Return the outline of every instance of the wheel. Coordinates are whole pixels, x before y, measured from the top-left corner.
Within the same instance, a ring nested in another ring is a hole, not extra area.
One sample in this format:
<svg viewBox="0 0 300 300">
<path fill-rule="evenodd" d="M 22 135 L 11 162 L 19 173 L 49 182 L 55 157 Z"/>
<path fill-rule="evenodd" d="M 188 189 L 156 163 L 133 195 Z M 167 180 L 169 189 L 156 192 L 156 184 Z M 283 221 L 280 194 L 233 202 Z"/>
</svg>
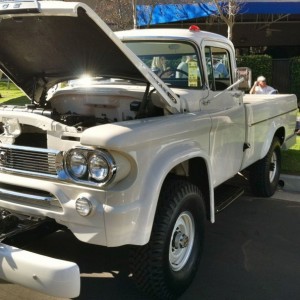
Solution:
<svg viewBox="0 0 300 300">
<path fill-rule="evenodd" d="M 257 196 L 265 197 L 269 197 L 273 195 L 277 188 L 279 180 L 281 165 L 281 146 L 278 138 L 274 137 L 273 141 L 267 154 L 264 158 L 254 164 L 250 169 L 250 184 L 252 192 Z"/>
<path fill-rule="evenodd" d="M 160 196 L 151 236 L 149 243 L 144 246 L 136 248 L 132 255 L 131 263 L 133 279 L 140 288 L 147 293 L 159 299 L 175 299 L 185 291 L 192 281 L 196 273 L 201 255 L 204 237 L 205 210 L 202 195 L 198 188 L 185 180 L 172 178 L 173 179 L 167 179 L 163 186 Z"/>
</svg>

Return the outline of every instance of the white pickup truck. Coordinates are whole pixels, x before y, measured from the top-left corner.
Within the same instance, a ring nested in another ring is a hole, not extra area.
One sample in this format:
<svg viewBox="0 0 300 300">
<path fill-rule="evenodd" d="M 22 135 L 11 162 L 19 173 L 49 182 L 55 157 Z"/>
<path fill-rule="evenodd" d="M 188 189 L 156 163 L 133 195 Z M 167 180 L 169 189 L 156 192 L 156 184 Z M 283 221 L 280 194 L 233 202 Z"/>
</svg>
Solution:
<svg viewBox="0 0 300 300">
<path fill-rule="evenodd" d="M 0 239 L 0 278 L 58 297 L 77 297 L 80 292 L 80 271 L 76 263 L 59 260 L 26 251 L 11 245 L 12 240 L 20 239 L 31 230 L 36 230 L 44 226 L 69 229 L 80 241 L 110 247 L 132 245 L 132 274 L 138 285 L 149 294 L 162 299 L 176 298 L 186 290 L 196 273 L 203 245 L 205 218 L 214 223 L 216 214 L 242 193 L 241 188 L 226 185 L 227 181 L 239 172 L 246 170 L 253 192 L 266 198 L 274 193 L 279 179 L 281 147 L 292 145 L 295 140 L 294 130 L 296 121 L 297 101 L 295 95 L 246 95 L 238 87 L 251 85 L 249 69 L 237 70 L 233 44 L 224 37 L 203 31 L 194 25 L 189 29 L 158 29 L 134 30 L 115 33 L 85 4 L 53 1 L 12 1 L 0 0 L 0 69 L 26 93 L 31 100 L 31 105 L 17 106 L 5 104 L 0 107 Z"/>
</svg>

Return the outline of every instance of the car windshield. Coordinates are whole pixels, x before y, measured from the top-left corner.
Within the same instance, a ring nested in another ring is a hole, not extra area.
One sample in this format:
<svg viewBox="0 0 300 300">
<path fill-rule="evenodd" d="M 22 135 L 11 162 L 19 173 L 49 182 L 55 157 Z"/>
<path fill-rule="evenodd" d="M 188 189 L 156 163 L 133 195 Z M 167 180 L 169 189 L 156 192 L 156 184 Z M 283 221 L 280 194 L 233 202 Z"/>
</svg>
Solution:
<svg viewBox="0 0 300 300">
<path fill-rule="evenodd" d="M 153 41 L 141 41 L 135 42 L 129 41 L 124 43 L 158 76 L 167 84 L 171 87 L 188 88 L 195 88 L 197 89 L 202 88 L 202 71 L 200 67 L 199 58 L 195 49 L 195 47 L 188 43 L 183 42 Z"/>
</svg>

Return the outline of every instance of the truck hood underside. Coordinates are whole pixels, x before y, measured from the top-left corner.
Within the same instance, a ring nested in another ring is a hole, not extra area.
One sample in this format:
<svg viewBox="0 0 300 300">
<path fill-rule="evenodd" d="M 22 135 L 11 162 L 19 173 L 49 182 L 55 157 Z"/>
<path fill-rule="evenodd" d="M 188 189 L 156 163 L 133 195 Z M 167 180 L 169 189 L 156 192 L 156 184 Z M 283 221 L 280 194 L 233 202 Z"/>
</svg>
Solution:
<svg viewBox="0 0 300 300">
<path fill-rule="evenodd" d="M 84 74 L 118 76 L 123 76 L 131 78 L 141 79 L 142 77 L 138 71 L 120 50 L 98 26 L 87 16 L 83 10 L 79 8 L 77 18 L 66 16 L 40 16 L 39 14 L 29 17 L 18 17 L 2 20 L 0 28 L 1 44 L 0 51 L 1 63 L 1 67 L 14 82 L 18 85 L 31 97 L 34 86 L 33 78 L 45 82 L 39 82 L 40 85 L 46 84 L 51 85 L 57 81 L 59 81 Z"/>
<path fill-rule="evenodd" d="M 142 63 L 116 36 L 102 20 L 87 6 L 80 3 L 48 1 L 37 2 L 39 7 L 37 12 L 9 11 L 8 15 L 4 9 L 0 8 L 0 34 L 1 38 L 0 57 L 0 69 L 13 81 L 32 99 L 39 102 L 43 93 L 56 83 L 86 74 L 93 76 L 102 76 L 133 79 L 140 81 L 149 82 L 162 93 L 163 98 L 167 98 L 167 103 L 172 106 L 172 102 L 176 102 L 171 92 L 166 92 L 169 88 L 160 89 L 162 82 L 148 69 Z"/>
</svg>

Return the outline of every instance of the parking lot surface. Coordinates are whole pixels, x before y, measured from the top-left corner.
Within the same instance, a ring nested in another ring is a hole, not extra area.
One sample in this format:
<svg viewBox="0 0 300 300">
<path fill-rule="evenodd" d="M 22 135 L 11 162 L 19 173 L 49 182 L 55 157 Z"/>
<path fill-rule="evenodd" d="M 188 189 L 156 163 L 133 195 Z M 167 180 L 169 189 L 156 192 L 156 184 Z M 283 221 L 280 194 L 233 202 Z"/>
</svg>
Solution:
<svg viewBox="0 0 300 300">
<path fill-rule="evenodd" d="M 197 275 L 191 286 L 181 298 L 181 300 L 202 299 L 259 300 L 300 299 L 300 194 L 283 191 L 278 191 L 271 199 L 253 197 L 248 192 L 216 216 L 216 224 L 207 223 L 206 237 L 204 251 Z M 78 241 L 69 233 L 63 232 L 58 232 L 30 245 L 29 249 L 43 254 L 73 261 L 80 266 L 82 280 L 81 295 L 77 299 L 87 300 L 98 299 L 149 299 L 136 289 L 130 277 L 127 261 L 128 248 L 106 248 L 85 244 Z M 0 299 L 53 300 L 58 298 L 49 297 L 16 285 L 0 281 Z"/>
</svg>

